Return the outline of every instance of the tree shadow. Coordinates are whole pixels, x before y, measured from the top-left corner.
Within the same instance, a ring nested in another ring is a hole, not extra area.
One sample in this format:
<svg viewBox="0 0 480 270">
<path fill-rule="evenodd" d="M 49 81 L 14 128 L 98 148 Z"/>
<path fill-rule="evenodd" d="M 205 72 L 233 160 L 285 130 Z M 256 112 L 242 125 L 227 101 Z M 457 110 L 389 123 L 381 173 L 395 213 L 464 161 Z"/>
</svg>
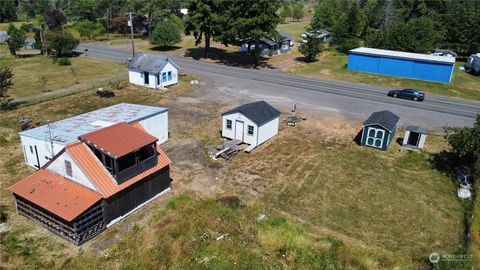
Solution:
<svg viewBox="0 0 480 270">
<path fill-rule="evenodd" d="M 432 167 L 438 171 L 442 172 L 451 177 L 455 177 L 457 172 L 461 169 L 465 167 L 465 160 L 461 158 L 455 153 L 444 150 L 438 153 L 432 154 L 430 161 Z"/>
<path fill-rule="evenodd" d="M 266 68 L 275 69 L 275 67 L 267 62 L 268 58 L 264 57 L 261 57 L 259 65 L 255 67 L 255 56 L 251 54 L 229 51 L 219 48 L 211 47 L 209 50 L 209 54 L 207 58 L 216 62 L 222 64 L 229 66 L 239 67 L 246 68 Z M 204 48 L 190 48 L 185 51 L 184 57 L 190 57 L 196 60 L 204 59 Z"/>
<path fill-rule="evenodd" d="M 151 50 L 156 51 L 163 51 L 161 52 L 173 51 L 181 49 L 181 47 L 177 46 L 157 46 L 150 48 Z"/>
<path fill-rule="evenodd" d="M 353 143 L 354 141 L 357 145 L 361 146 L 361 141 L 363 129 L 361 129 L 356 135 L 353 139 Z"/>
<path fill-rule="evenodd" d="M 9 99 L 0 102 L 0 111 L 4 111 L 11 110 L 15 109 L 22 105 L 26 103 L 25 101 L 16 101 L 12 102 L 13 100 L 14 99 Z"/>
</svg>

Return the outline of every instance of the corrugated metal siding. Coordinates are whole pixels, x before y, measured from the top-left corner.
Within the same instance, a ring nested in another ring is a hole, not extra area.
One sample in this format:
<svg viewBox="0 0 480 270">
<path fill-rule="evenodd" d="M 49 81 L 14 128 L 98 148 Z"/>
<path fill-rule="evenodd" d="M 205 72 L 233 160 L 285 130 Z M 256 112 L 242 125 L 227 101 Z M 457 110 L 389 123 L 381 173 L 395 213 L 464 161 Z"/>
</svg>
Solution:
<svg viewBox="0 0 480 270">
<path fill-rule="evenodd" d="M 348 69 L 352 70 L 379 74 L 393 76 L 439 82 L 446 83 L 450 82 L 452 71 L 453 73 L 454 64 L 448 64 L 428 62 L 377 56 L 354 54 L 356 53 L 350 53 L 348 57 Z"/>
<path fill-rule="evenodd" d="M 169 123 L 168 118 L 168 111 L 167 111 L 145 119 L 140 120 L 139 122 L 148 134 L 149 134 L 158 138 L 158 142 L 159 144 L 163 143 L 168 140 L 168 127 Z"/>
<path fill-rule="evenodd" d="M 11 186 L 9 190 L 15 194 L 27 200 L 68 221 L 72 220 L 102 199 L 99 194 L 89 189 L 57 175 L 46 170 L 42 169 Z"/>
<path fill-rule="evenodd" d="M 123 122 L 86 134 L 79 137 L 84 140 L 109 153 L 115 157 L 121 157 L 152 143 L 157 141 L 157 138 L 132 126 L 125 122 Z"/>
<path fill-rule="evenodd" d="M 157 148 L 158 156 L 157 165 L 123 182 L 122 184 L 118 185 L 116 181 L 100 162 L 90 149 L 83 143 L 78 142 L 67 147 L 66 151 L 75 159 L 77 163 L 104 197 L 107 198 L 127 187 L 156 172 L 168 166 L 171 162 L 167 155 L 158 147 Z"/>
</svg>

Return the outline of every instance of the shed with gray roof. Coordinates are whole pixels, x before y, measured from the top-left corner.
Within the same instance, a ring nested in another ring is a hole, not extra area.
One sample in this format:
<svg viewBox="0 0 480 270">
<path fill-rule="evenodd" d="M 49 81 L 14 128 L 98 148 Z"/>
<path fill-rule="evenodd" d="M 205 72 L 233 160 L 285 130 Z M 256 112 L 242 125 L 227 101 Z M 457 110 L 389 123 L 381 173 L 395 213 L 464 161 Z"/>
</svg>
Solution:
<svg viewBox="0 0 480 270">
<path fill-rule="evenodd" d="M 257 101 L 259 102 L 248 103 L 223 113 L 222 116 L 222 137 L 234 140 L 239 140 L 250 145 L 250 150 L 263 143 L 274 136 L 278 133 L 279 120 L 280 112 L 269 104 L 264 101 Z"/>
<path fill-rule="evenodd" d="M 176 84 L 178 83 L 179 67 L 169 58 L 165 56 L 152 54 L 144 54 L 140 53 L 130 60 L 128 65 L 129 71 L 129 79 L 130 83 L 156 89 L 165 87 Z"/>
<path fill-rule="evenodd" d="M 376 148 L 383 150 L 386 150 L 396 134 L 397 124 L 400 118 L 396 115 L 388 110 L 381 111 L 375 112 L 364 122 L 362 131 L 361 144 L 363 146 L 368 146 Z"/>
<path fill-rule="evenodd" d="M 427 134 L 427 129 L 422 127 L 416 126 L 407 126 L 405 129 L 405 133 L 402 144 L 405 147 L 417 149 L 422 149 L 424 146 Z"/>
</svg>

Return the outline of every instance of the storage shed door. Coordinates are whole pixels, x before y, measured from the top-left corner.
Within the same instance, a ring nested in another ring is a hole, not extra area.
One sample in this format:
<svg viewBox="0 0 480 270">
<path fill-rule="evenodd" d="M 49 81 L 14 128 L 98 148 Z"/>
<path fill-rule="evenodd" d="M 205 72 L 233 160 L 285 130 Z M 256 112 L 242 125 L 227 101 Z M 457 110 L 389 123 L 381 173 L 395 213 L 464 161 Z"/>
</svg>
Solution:
<svg viewBox="0 0 480 270">
<path fill-rule="evenodd" d="M 243 143 L 244 126 L 244 122 L 240 121 L 236 121 L 235 132 L 235 139 L 241 140 Z"/>
<path fill-rule="evenodd" d="M 368 130 L 368 132 L 366 140 L 366 145 L 369 146 L 377 148 L 382 148 L 384 136 L 385 134 L 385 130 L 381 129 L 373 128 L 374 127 L 369 127 Z"/>
</svg>

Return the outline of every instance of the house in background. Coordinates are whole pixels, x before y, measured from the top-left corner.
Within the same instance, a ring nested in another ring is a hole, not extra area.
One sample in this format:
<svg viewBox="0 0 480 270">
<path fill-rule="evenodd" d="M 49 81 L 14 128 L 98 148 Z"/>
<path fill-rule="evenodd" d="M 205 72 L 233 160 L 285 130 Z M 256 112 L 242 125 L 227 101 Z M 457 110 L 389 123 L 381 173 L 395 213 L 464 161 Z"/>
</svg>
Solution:
<svg viewBox="0 0 480 270">
<path fill-rule="evenodd" d="M 312 37 L 321 39 L 322 43 L 330 43 L 332 39 L 332 35 L 329 31 L 322 29 L 318 29 L 320 30 L 314 30 L 306 32 L 301 35 L 302 39 L 302 42 L 305 43 L 307 42 L 307 37 Z"/>
<path fill-rule="evenodd" d="M 266 38 L 260 38 L 260 46 L 261 54 L 265 56 L 269 55 L 273 55 L 287 53 L 290 51 L 291 46 L 293 46 L 293 41 L 291 37 L 286 32 L 282 31 L 277 31 L 274 37 Z M 240 52 L 245 53 L 253 53 L 255 50 L 255 38 L 242 39 L 244 40 L 239 41 L 240 45 Z"/>
<path fill-rule="evenodd" d="M 68 145 L 39 170 L 8 188 L 15 197 L 17 210 L 19 214 L 36 221 L 49 230 L 62 237 L 78 245 L 82 244 L 169 189 L 170 185 L 169 166 L 171 162 L 167 156 L 157 145 L 157 138 L 147 133 L 138 121 L 131 124 L 121 122 L 81 136 L 78 141 Z"/>
<path fill-rule="evenodd" d="M 159 143 L 164 143 L 168 138 L 169 133 L 168 112 L 168 108 L 124 103 L 120 103 L 115 105 L 65 119 L 35 128 L 23 131 L 19 133 L 25 162 L 28 165 L 38 169 L 44 165 L 65 147 L 70 144 L 78 141 L 78 137 L 83 134 L 89 133 L 120 122 L 125 122 L 130 123 L 137 122 L 151 135 L 157 138 Z"/>
<path fill-rule="evenodd" d="M 246 104 L 223 113 L 222 116 L 222 137 L 234 140 L 238 140 L 242 142 L 250 145 L 245 151 L 249 152 L 259 145 L 263 143 L 274 136 L 278 133 L 279 121 L 280 112 L 264 101 L 260 101 L 252 103 Z"/>
<path fill-rule="evenodd" d="M 139 53 L 132 59 L 128 62 L 129 74 L 129 79 L 130 83 L 156 89 L 165 87 L 179 83 L 178 82 L 179 72 L 179 68 L 170 58 L 159 55 L 147 54 L 143 54 Z"/>
<path fill-rule="evenodd" d="M 427 134 L 427 132 L 426 128 L 424 128 L 416 126 L 407 126 L 405 129 L 405 133 L 402 144 L 404 147 L 416 149 L 423 149 L 425 142 Z"/>
<path fill-rule="evenodd" d="M 348 60 L 348 70 L 358 71 L 398 77 L 446 83 L 450 83 L 452 78 L 456 58 L 415 53 L 395 51 L 361 47 L 349 51 Z"/>
<path fill-rule="evenodd" d="M 389 145 L 393 139 L 395 135 L 399 118 L 398 116 L 387 110 L 381 111 L 375 112 L 364 122 L 362 130 L 361 143 L 359 143 L 363 146 L 368 146 L 380 149 L 386 151 Z"/>
</svg>

